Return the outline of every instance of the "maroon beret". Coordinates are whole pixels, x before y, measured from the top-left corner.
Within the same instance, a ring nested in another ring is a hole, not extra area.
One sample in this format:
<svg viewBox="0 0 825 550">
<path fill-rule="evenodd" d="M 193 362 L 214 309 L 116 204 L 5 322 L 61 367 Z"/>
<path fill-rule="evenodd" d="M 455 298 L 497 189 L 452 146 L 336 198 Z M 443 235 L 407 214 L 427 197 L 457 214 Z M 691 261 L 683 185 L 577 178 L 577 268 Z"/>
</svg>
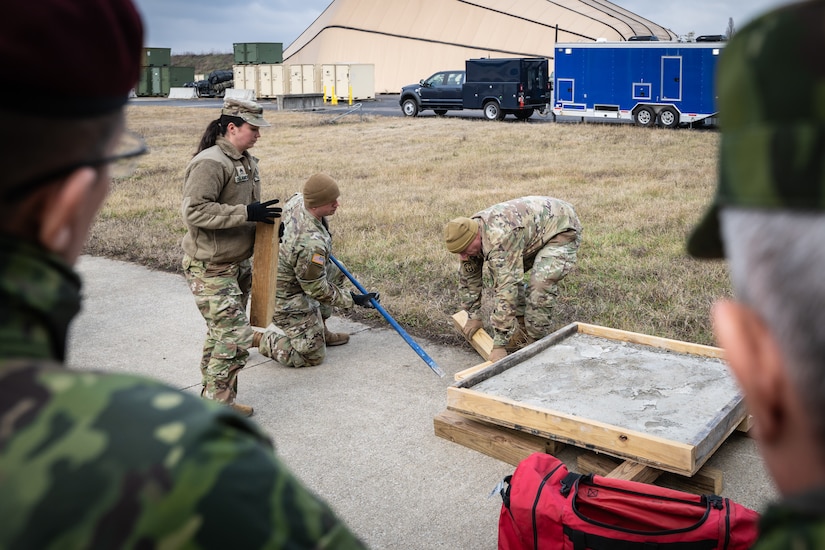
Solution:
<svg viewBox="0 0 825 550">
<path fill-rule="evenodd" d="M 131 0 L 4 0 L 0 28 L 0 110 L 15 112 L 32 112 L 50 116 L 83 117 L 109 113 L 123 106 L 139 78 L 143 43 L 143 27 L 139 13 Z"/>
</svg>

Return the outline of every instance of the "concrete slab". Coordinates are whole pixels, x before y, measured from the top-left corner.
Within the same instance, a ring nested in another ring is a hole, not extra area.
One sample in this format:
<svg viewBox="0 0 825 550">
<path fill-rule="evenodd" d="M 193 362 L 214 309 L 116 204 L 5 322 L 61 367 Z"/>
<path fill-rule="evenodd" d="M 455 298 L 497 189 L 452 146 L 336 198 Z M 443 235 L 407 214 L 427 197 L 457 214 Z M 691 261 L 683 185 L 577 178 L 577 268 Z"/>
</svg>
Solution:
<svg viewBox="0 0 825 550">
<path fill-rule="evenodd" d="M 741 393 L 730 371 L 720 358 L 632 343 L 614 338 L 572 332 L 572 327 L 566 327 L 531 346 L 538 349 L 522 360 L 515 360 L 529 350 L 507 358 L 516 361 L 507 369 L 470 386 L 473 391 L 489 397 L 489 411 L 497 402 L 510 404 L 502 413 L 514 414 L 518 411 L 543 411 L 548 422 L 543 425 L 546 432 L 566 440 L 571 437 L 582 447 L 599 449 L 616 456 L 649 463 L 655 466 L 686 475 L 693 475 L 720 444 L 747 415 Z M 606 437 L 601 429 L 609 426 L 618 437 Z M 538 424 L 527 423 L 524 428 L 536 429 Z M 682 342 L 681 347 L 690 350 L 690 344 Z"/>
<path fill-rule="evenodd" d="M 330 322 L 330 329 L 352 333 L 350 344 L 329 349 L 324 365 L 300 370 L 281 367 L 254 351 L 239 380 L 239 401 L 255 406 L 255 419 L 273 438 L 278 453 L 305 484 L 326 500 L 363 540 L 376 549 L 415 549 L 474 550 L 495 548 L 500 497 L 487 498 L 491 490 L 514 467 L 433 435 L 433 418 L 446 407 L 446 391 L 456 373 L 480 362 L 471 347 L 455 348 L 417 341 L 447 375 L 439 379 L 392 329 L 376 329 L 335 316 Z M 187 391 L 200 392 L 200 374 L 198 366 L 205 325 L 181 276 L 153 271 L 128 263 L 86 256 L 77 264 L 84 282 L 84 310 L 72 326 L 68 362 L 74 368 L 137 373 L 156 378 Z M 724 470 L 727 483 L 723 494 L 751 507 L 761 507 L 774 493 L 751 439 L 734 436 L 708 463 Z M 575 465 L 575 449 L 568 448 L 559 457 Z"/>
</svg>

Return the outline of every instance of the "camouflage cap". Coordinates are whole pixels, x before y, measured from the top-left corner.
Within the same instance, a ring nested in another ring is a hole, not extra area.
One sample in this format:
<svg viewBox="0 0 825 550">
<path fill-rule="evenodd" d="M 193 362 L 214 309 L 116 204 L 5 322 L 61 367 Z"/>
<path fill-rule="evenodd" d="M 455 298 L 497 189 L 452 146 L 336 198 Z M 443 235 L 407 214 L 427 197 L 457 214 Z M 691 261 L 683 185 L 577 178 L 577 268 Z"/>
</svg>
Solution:
<svg viewBox="0 0 825 550">
<path fill-rule="evenodd" d="M 725 256 L 720 236 L 718 213 L 720 208 L 731 207 L 809 211 L 825 211 L 825 0 L 813 0 L 784 7 L 763 15 L 738 32 L 724 49 L 717 70 L 717 79 L 721 133 L 718 189 L 710 209 L 688 239 L 687 250 L 693 257 L 718 258 Z"/>
<path fill-rule="evenodd" d="M 258 127 L 267 127 L 272 125 L 263 118 L 263 107 L 259 104 L 253 101 L 245 100 L 234 98 L 225 98 L 221 114 L 224 115 L 239 117 L 249 124 Z"/>
</svg>

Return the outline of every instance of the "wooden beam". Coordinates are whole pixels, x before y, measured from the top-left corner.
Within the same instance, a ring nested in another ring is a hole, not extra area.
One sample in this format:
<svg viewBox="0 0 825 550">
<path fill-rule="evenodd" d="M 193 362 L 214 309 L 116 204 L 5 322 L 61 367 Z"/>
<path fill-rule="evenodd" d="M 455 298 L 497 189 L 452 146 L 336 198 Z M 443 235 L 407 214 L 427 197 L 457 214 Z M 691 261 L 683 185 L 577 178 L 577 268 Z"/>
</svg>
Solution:
<svg viewBox="0 0 825 550">
<path fill-rule="evenodd" d="M 475 366 L 458 372 L 454 376 L 454 380 L 458 381 L 462 380 L 489 366 L 493 364 L 491 361 L 486 361 Z"/>
<path fill-rule="evenodd" d="M 736 428 L 736 430 L 742 432 L 749 437 L 752 437 L 751 432 L 754 423 L 752 415 L 748 414 Z"/>
<path fill-rule="evenodd" d="M 561 444 L 541 437 L 480 422 L 466 417 L 456 412 L 445 410 L 434 418 L 435 435 L 515 466 L 522 460 L 537 452 L 555 454 L 561 449 Z"/>
<path fill-rule="evenodd" d="M 606 475 L 608 477 L 624 480 L 635 481 L 645 483 L 653 483 L 662 473 L 661 471 L 633 461 L 624 461 Z"/>
<path fill-rule="evenodd" d="M 724 350 L 721 348 L 686 342 L 648 335 L 627 331 L 583 323 L 576 323 L 579 333 L 637 344 L 645 345 L 677 352 L 715 358 L 724 359 Z"/>
<path fill-rule="evenodd" d="M 529 433 L 575 445 L 584 448 L 603 452 L 650 465 L 662 470 L 671 471 L 685 475 L 692 475 L 699 467 L 694 460 L 694 446 L 639 432 L 628 430 L 601 422 L 539 407 L 531 406 L 503 397 L 492 398 L 478 391 L 457 387 L 459 383 L 447 388 L 447 408 L 477 419 L 513 429 L 520 429 Z"/>
<path fill-rule="evenodd" d="M 256 236 L 253 254 L 253 276 L 251 293 L 250 316 L 250 325 L 257 327 L 266 328 L 272 322 L 272 318 L 275 308 L 275 296 L 277 277 L 277 268 L 279 247 L 278 234 L 278 223 L 270 224 L 259 222 L 256 226 Z"/>
<path fill-rule="evenodd" d="M 486 332 L 483 328 L 476 332 L 470 342 L 471 346 L 478 352 L 486 362 L 493 348 L 493 339 Z M 465 310 L 461 310 L 452 316 L 453 322 L 456 329 L 461 333 L 469 318 L 468 314 Z"/>
<path fill-rule="evenodd" d="M 621 461 L 607 455 L 584 451 L 576 458 L 577 464 L 577 468 L 580 472 L 597 474 L 601 476 L 640 482 L 647 483 L 652 483 L 663 474 L 663 472 L 632 461 Z"/>
</svg>

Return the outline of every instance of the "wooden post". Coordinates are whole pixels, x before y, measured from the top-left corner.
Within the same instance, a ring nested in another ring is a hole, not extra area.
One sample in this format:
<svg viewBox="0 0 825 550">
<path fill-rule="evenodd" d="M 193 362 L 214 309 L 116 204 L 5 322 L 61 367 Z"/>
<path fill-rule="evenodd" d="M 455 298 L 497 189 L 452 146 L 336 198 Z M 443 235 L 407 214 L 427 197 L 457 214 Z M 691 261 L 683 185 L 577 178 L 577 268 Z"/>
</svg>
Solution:
<svg viewBox="0 0 825 550">
<path fill-rule="evenodd" d="M 257 327 L 266 328 L 271 322 L 275 307 L 275 296 L 277 277 L 277 268 L 279 247 L 278 234 L 279 223 L 273 224 L 258 222 L 256 226 L 256 238 L 253 253 L 253 274 L 250 311 L 250 325 Z"/>
</svg>

